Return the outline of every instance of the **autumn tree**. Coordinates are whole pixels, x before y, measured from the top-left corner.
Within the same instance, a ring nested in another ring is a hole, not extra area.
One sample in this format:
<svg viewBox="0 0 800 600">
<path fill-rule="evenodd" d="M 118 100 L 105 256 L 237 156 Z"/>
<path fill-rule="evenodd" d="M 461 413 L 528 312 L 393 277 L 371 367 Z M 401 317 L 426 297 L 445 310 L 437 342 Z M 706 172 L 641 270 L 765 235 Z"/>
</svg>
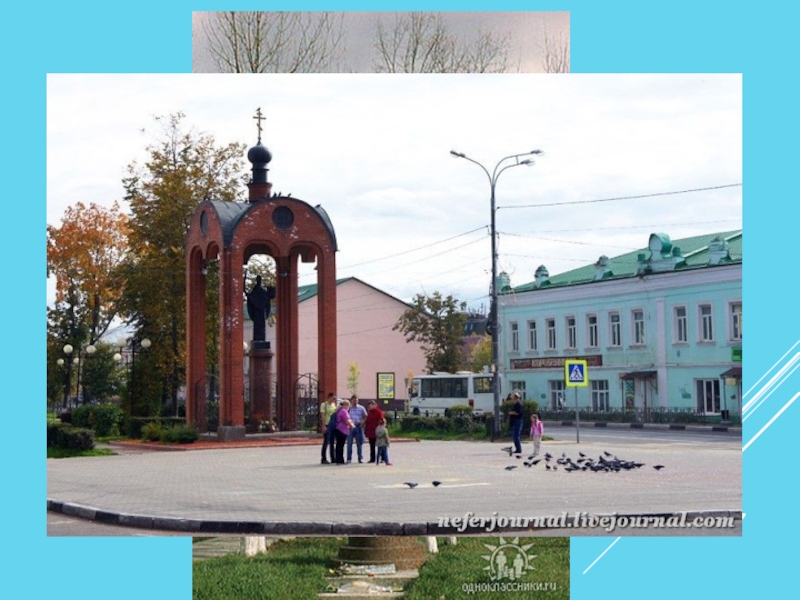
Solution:
<svg viewBox="0 0 800 600">
<path fill-rule="evenodd" d="M 244 144 L 218 145 L 212 136 L 187 129 L 182 112 L 154 119 L 160 129 L 155 142 L 148 147 L 149 157 L 144 166 L 132 162 L 123 183 L 132 214 L 129 241 L 131 259 L 128 264 L 123 308 L 126 316 L 136 329 L 138 337 L 147 337 L 153 343 L 148 350 L 137 355 L 136 371 L 142 375 L 135 382 L 137 399 L 144 404 L 133 409 L 137 415 L 156 411 L 161 401 L 171 401 L 173 410 L 177 410 L 177 394 L 185 378 L 185 249 L 191 218 L 198 203 L 206 198 L 222 201 L 234 201 L 242 189 Z M 209 310 L 208 319 L 216 319 L 217 310 Z M 208 331 L 215 332 L 218 325 L 214 324 Z"/>
<path fill-rule="evenodd" d="M 77 346 L 83 342 L 94 343 L 104 334 L 117 314 L 123 281 L 121 267 L 127 255 L 128 219 L 116 202 L 108 209 L 93 203 L 86 205 L 80 202 L 66 209 L 60 226 L 47 226 L 47 275 L 56 279 L 56 305 L 70 312 L 75 325 L 81 324 L 87 327 L 88 340 L 71 337 L 66 339 Z"/>
<path fill-rule="evenodd" d="M 376 55 L 373 61 L 373 67 L 376 72 L 399 73 L 495 73 L 508 71 L 509 66 L 509 54 L 510 44 L 508 36 L 497 36 L 487 31 L 478 31 L 475 39 L 461 40 L 446 26 L 441 14 L 428 12 L 395 13 L 394 23 L 389 27 L 379 18 L 374 45 Z"/>
<path fill-rule="evenodd" d="M 320 12 L 303 12 L 228 11 L 206 13 L 204 28 L 211 56 L 221 72 L 240 73 L 311 73 L 335 70 L 343 50 L 343 17 L 342 13 Z"/>
<path fill-rule="evenodd" d="M 411 308 L 405 311 L 393 328 L 403 333 L 407 342 L 421 342 L 429 373 L 436 371 L 454 372 L 459 369 L 462 356 L 461 350 L 464 332 L 466 303 L 457 301 L 451 294 L 444 298 L 438 291 L 429 296 L 420 293 L 414 297 Z"/>
</svg>

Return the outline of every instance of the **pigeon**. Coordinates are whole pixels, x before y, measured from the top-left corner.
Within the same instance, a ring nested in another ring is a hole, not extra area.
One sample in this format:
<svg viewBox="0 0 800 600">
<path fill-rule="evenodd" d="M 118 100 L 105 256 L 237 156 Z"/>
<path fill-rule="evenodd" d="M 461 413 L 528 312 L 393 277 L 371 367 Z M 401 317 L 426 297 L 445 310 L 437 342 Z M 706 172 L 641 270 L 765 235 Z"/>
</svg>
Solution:
<svg viewBox="0 0 800 600">
<path fill-rule="evenodd" d="M 653 469 L 659 470 L 665 468 L 664 465 L 654 465 Z"/>
<path fill-rule="evenodd" d="M 546 468 L 547 470 L 551 470 L 551 466 L 548 464 L 547 463 Z"/>
<path fill-rule="evenodd" d="M 614 456 L 612 454 L 606 451 L 603 452 L 603 454 L 608 457 Z"/>
<path fill-rule="evenodd" d="M 582 458 L 586 458 L 586 455 L 582 452 L 579 451 L 579 456 Z"/>
<path fill-rule="evenodd" d="M 418 484 L 419 483 L 413 482 L 404 482 L 404 485 L 406 485 L 410 488 L 415 488 Z"/>
<path fill-rule="evenodd" d="M 433 481 L 432 483 L 434 487 L 438 487 L 442 482 L 438 481 Z"/>
<path fill-rule="evenodd" d="M 514 458 L 519 459 L 523 458 L 521 456 L 521 455 L 515 455 L 517 456 Z"/>
<path fill-rule="evenodd" d="M 514 469 L 518 467 L 515 465 L 510 465 L 506 467 L 505 466 L 505 470 L 509 470 L 509 471 Z"/>
<path fill-rule="evenodd" d="M 541 462 L 542 459 L 537 459 L 530 462 L 531 466 L 534 466 L 540 462 Z"/>
<path fill-rule="evenodd" d="M 501 449 L 503 451 L 505 451 L 511 453 L 512 449 L 512 446 L 508 446 Z"/>
<path fill-rule="evenodd" d="M 552 455 L 550 453 L 546 453 L 545 456 L 545 458 L 549 460 L 550 459 L 552 459 Z"/>
</svg>

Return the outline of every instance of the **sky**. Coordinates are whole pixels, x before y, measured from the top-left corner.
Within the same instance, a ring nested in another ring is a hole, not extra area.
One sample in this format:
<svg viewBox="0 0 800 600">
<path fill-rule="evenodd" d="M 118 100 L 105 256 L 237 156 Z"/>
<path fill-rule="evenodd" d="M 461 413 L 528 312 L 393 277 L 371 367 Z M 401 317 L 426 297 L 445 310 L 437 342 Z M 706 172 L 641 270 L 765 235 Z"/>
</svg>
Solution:
<svg viewBox="0 0 800 600">
<path fill-rule="evenodd" d="M 569 12 L 550 12 L 529 11 L 525 12 L 441 12 L 443 23 L 460 40 L 467 41 L 475 37 L 480 30 L 489 31 L 497 38 L 508 37 L 510 50 L 509 60 L 520 72 L 542 72 L 542 56 L 545 34 L 552 40 L 569 39 Z M 343 12 L 343 51 L 341 72 L 368 72 L 372 70 L 373 45 L 379 20 L 389 30 L 398 12 L 354 12 Z M 205 32 L 209 21 L 208 12 L 194 12 L 192 18 L 193 41 L 192 58 L 194 72 L 214 72 L 218 70 L 208 50 Z"/>
<path fill-rule="evenodd" d="M 535 269 L 544 264 L 552 275 L 646 246 L 650 232 L 666 232 L 672 239 L 742 227 L 742 78 L 737 74 L 639 75 L 593 74 L 433 75 L 323 74 L 309 75 L 104 75 L 50 74 L 47 80 L 47 223 L 58 226 L 66 207 L 79 201 L 107 206 L 124 197 L 121 181 L 131 160 L 143 161 L 159 130 L 152 117 L 182 111 L 193 130 L 213 135 L 218 144 L 237 142 L 252 146 L 258 138 L 254 113 L 260 107 L 265 117 L 262 139 L 273 155 L 268 176 L 274 189 L 327 210 L 338 240 L 337 277 L 354 276 L 403 300 L 438 291 L 466 302 L 471 310 L 487 309 L 491 268 L 491 210 L 489 177 L 477 165 L 449 153 L 453 149 L 483 164 L 490 174 L 502 158 L 541 149 L 531 166 L 510 167 L 497 176 L 495 189 L 499 271 L 508 272 L 513 286 L 533 281 Z M 728 187 L 670 195 L 603 202 L 584 202 L 719 187 Z M 316 283 L 310 266 L 301 271 L 300 285 Z M 49 281 L 48 304 L 53 302 L 55 282 Z"/>
</svg>

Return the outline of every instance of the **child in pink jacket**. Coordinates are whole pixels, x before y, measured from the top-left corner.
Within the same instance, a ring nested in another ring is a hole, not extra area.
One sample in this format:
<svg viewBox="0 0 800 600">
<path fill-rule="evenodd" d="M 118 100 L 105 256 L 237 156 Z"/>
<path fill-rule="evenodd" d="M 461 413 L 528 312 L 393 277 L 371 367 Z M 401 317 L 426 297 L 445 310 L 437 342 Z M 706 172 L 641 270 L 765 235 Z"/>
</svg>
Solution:
<svg viewBox="0 0 800 600">
<path fill-rule="evenodd" d="M 530 433 L 533 443 L 533 455 L 535 456 L 540 453 L 540 448 L 543 431 L 543 422 L 538 419 L 538 415 L 532 413 L 531 418 L 531 426 Z"/>
</svg>

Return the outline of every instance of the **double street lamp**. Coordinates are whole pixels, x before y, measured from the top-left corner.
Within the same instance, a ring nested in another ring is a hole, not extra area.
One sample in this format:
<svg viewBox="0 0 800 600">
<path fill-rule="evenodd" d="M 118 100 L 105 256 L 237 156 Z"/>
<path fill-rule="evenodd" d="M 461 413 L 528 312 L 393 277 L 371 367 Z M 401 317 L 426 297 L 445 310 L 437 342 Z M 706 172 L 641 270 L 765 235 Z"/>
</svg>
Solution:
<svg viewBox="0 0 800 600">
<path fill-rule="evenodd" d="M 71 387 L 71 374 L 72 366 L 75 365 L 78 371 L 78 375 L 76 393 L 76 406 L 81 396 L 82 388 L 82 357 L 85 355 L 92 356 L 96 351 L 96 347 L 92 344 L 87 345 L 82 352 L 78 351 L 77 356 L 69 360 L 75 349 L 71 344 L 65 344 L 62 349 L 67 358 L 59 358 L 56 362 L 62 368 L 66 363 L 67 369 L 66 374 L 63 407 L 65 410 L 69 403 Z"/>
<path fill-rule="evenodd" d="M 137 349 L 142 350 L 148 349 L 152 343 L 147 337 L 140 340 L 122 338 L 117 342 L 118 350 L 113 357 L 117 363 L 122 363 L 124 357 L 130 357 L 127 362 L 128 368 L 128 389 L 130 416 L 134 417 L 135 383 L 135 362 Z"/>
<path fill-rule="evenodd" d="M 497 281 L 497 264 L 496 205 L 495 190 L 497 181 L 501 173 L 510 168 L 518 166 L 530 166 L 536 163 L 532 159 L 523 157 L 542 154 L 541 149 L 505 157 L 496 164 L 491 174 L 485 166 L 462 153 L 451 150 L 450 154 L 455 157 L 464 159 L 477 165 L 483 170 L 489 180 L 491 196 L 491 265 L 492 269 L 490 291 L 490 313 L 486 331 L 491 335 L 491 365 L 494 410 L 492 440 L 499 431 L 500 411 L 499 352 L 498 296 Z"/>
</svg>

